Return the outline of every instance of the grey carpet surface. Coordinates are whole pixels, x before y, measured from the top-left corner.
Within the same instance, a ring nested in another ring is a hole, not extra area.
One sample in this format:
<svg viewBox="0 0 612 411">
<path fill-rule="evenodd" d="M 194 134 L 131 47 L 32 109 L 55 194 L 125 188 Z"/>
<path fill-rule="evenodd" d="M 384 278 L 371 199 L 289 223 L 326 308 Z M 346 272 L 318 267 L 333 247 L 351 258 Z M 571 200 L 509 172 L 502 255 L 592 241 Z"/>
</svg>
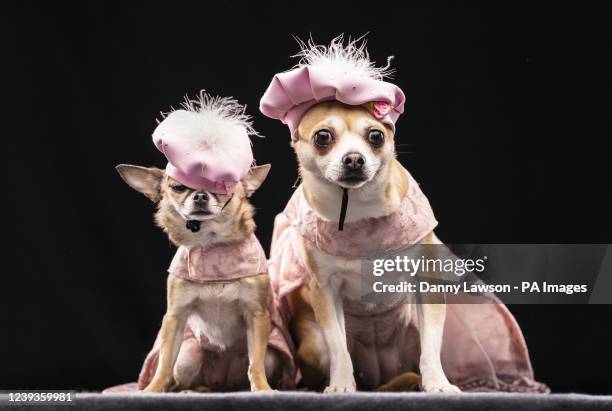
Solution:
<svg viewBox="0 0 612 411">
<path fill-rule="evenodd" d="M 162 411 L 185 410 L 225 411 L 238 410 L 290 410 L 294 411 L 309 410 L 323 411 L 332 410 L 374 410 L 378 411 L 415 410 L 455 411 L 474 410 L 516 411 L 525 410 L 612 410 L 612 396 L 597 396 L 577 394 L 558 394 L 542 395 L 520 394 L 469 394 L 451 395 L 415 393 L 399 394 L 375 393 L 363 393 L 339 395 L 328 395 L 313 393 L 291 392 L 268 394 L 256 393 L 206 394 L 114 394 L 78 393 L 72 405 L 58 404 L 37 405 L 9 404 L 3 399 L 0 403 L 0 410 L 18 410 L 23 409 L 42 410 L 91 410 L 95 411 L 118 410 L 158 410 Z"/>
</svg>

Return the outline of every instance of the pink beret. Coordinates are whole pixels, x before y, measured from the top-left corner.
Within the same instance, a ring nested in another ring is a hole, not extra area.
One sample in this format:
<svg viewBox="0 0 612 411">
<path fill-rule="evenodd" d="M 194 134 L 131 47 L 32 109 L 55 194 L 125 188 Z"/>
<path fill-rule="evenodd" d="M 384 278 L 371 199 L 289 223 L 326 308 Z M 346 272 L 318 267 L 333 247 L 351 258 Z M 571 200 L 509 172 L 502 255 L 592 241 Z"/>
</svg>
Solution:
<svg viewBox="0 0 612 411">
<path fill-rule="evenodd" d="M 404 109 L 405 95 L 399 87 L 391 83 L 365 76 L 357 75 L 349 70 L 341 71 L 331 71 L 321 67 L 310 65 L 305 65 L 298 68 L 275 75 L 260 102 L 260 109 L 263 114 L 271 118 L 278 119 L 288 126 L 292 134 L 298 126 L 301 119 L 308 109 L 317 103 L 329 100 L 335 100 L 350 105 L 361 105 L 368 109 L 375 117 L 395 130 L 395 122 Z"/>
<path fill-rule="evenodd" d="M 253 161 L 253 156 L 249 136 L 250 124 L 244 114 L 232 118 L 232 113 L 223 112 L 223 106 L 211 104 L 206 108 L 203 103 L 198 110 L 177 110 L 172 112 L 158 125 L 153 134 L 153 142 L 168 160 L 166 174 L 189 188 L 224 194 L 232 193 L 237 183 L 248 173 Z M 208 103 L 222 104 L 236 101 L 227 99 L 211 99 Z"/>
</svg>

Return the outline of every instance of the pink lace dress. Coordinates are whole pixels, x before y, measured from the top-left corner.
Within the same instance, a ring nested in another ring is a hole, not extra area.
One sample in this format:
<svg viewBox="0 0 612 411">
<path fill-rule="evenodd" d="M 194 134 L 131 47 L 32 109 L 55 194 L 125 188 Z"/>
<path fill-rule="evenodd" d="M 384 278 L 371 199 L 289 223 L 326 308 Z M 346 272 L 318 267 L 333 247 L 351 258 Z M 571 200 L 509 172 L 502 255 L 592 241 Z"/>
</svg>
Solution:
<svg viewBox="0 0 612 411">
<path fill-rule="evenodd" d="M 286 296 L 294 289 L 309 282 L 310 277 L 303 261 L 301 241 L 305 239 L 328 254 L 350 259 L 359 259 L 363 250 L 372 244 L 393 247 L 405 247 L 418 243 L 438 225 L 428 201 L 413 178 L 409 175 L 409 190 L 398 211 L 386 216 L 346 223 L 343 231 L 338 231 L 337 222 L 323 221 L 306 202 L 301 186 L 297 188 L 284 211 L 276 217 L 269 264 L 269 272 L 281 313 L 285 322 L 291 321 L 292 309 Z M 520 329 L 510 312 L 494 295 L 482 295 L 469 300 L 458 301 L 449 295 L 441 358 L 443 367 L 450 381 L 466 391 L 548 392 L 547 386 L 535 381 L 526 345 Z M 344 299 L 344 307 L 348 347 L 353 361 L 358 389 L 373 389 L 404 372 L 417 371 L 420 355 L 417 325 L 405 321 L 406 306 L 402 304 L 381 305 L 367 304 Z M 416 318 L 416 308 L 412 305 L 413 314 L 410 318 Z"/>
</svg>

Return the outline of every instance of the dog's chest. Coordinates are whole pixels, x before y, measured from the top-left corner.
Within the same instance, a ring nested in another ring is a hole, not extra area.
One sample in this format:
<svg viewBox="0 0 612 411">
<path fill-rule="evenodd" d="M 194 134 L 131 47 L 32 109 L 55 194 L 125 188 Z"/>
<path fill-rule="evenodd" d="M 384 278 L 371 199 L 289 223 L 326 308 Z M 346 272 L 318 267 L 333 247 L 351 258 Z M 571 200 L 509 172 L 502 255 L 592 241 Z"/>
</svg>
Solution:
<svg viewBox="0 0 612 411">
<path fill-rule="evenodd" d="M 362 259 L 346 259 L 341 257 L 330 255 L 315 247 L 309 247 L 309 252 L 313 259 L 317 268 L 317 274 L 320 282 L 328 284 L 340 293 L 341 296 L 352 300 L 359 301 L 362 294 L 362 275 L 361 271 Z"/>
<path fill-rule="evenodd" d="M 246 334 L 245 322 L 243 313 L 252 297 L 248 288 L 243 286 L 239 281 L 228 283 L 214 283 L 193 285 L 198 290 L 192 290 L 188 316 L 189 316 L 188 325 L 196 336 L 222 351 L 245 339 Z"/>
<path fill-rule="evenodd" d="M 356 302 L 361 302 L 363 296 L 372 292 L 373 282 L 380 281 L 380 277 L 376 277 L 370 272 L 364 271 L 364 267 L 371 267 L 371 264 L 363 264 L 366 262 L 361 259 L 347 259 L 342 257 L 330 255 L 315 247 L 308 247 L 309 253 L 312 257 L 317 268 L 317 276 L 320 282 L 327 284 L 341 297 Z M 370 303 L 354 305 L 353 311 L 357 310 L 357 306 L 362 306 L 364 312 L 377 311 L 375 305 Z M 408 292 L 404 297 L 402 304 L 406 305 L 414 303 L 414 295 Z M 388 304 L 393 304 L 390 299 Z"/>
</svg>

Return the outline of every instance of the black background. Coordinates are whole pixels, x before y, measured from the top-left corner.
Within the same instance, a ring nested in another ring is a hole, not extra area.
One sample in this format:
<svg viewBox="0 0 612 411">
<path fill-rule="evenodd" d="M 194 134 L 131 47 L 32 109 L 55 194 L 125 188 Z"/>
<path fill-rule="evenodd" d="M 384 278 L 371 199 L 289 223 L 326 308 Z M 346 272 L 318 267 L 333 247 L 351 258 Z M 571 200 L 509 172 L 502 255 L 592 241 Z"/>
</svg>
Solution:
<svg viewBox="0 0 612 411">
<path fill-rule="evenodd" d="M 3 261 L 0 307 L 0 388 L 100 388 L 134 379 L 153 340 L 165 308 L 165 272 L 174 250 L 152 220 L 153 204 L 121 182 L 113 167 L 119 163 L 164 166 L 164 161 L 149 139 L 160 113 L 203 88 L 217 94 L 234 96 L 247 105 L 258 129 L 266 138 L 253 141 L 257 163 L 273 162 L 271 176 L 255 197 L 259 237 L 267 250 L 274 215 L 284 207 L 296 178 L 295 161 L 286 127 L 259 114 L 258 103 L 272 75 L 293 65 L 288 57 L 298 50 L 292 34 L 325 42 L 340 33 L 359 35 L 369 31 L 369 51 L 380 64 L 394 54 L 395 81 L 407 94 L 406 110 L 398 124 L 399 158 L 421 184 L 439 219 L 438 236 L 447 243 L 610 243 L 609 107 L 610 45 L 608 13 L 585 2 L 500 2 L 456 6 L 439 2 L 435 7 L 414 7 L 403 1 L 358 3 L 285 1 L 279 4 L 198 1 L 111 5 L 107 3 L 28 5 L 3 4 L 3 89 L 11 91 L 3 99 Z M 612 394 L 609 331 L 612 306 L 510 306 L 524 330 L 537 378 L 556 390 Z"/>
</svg>

